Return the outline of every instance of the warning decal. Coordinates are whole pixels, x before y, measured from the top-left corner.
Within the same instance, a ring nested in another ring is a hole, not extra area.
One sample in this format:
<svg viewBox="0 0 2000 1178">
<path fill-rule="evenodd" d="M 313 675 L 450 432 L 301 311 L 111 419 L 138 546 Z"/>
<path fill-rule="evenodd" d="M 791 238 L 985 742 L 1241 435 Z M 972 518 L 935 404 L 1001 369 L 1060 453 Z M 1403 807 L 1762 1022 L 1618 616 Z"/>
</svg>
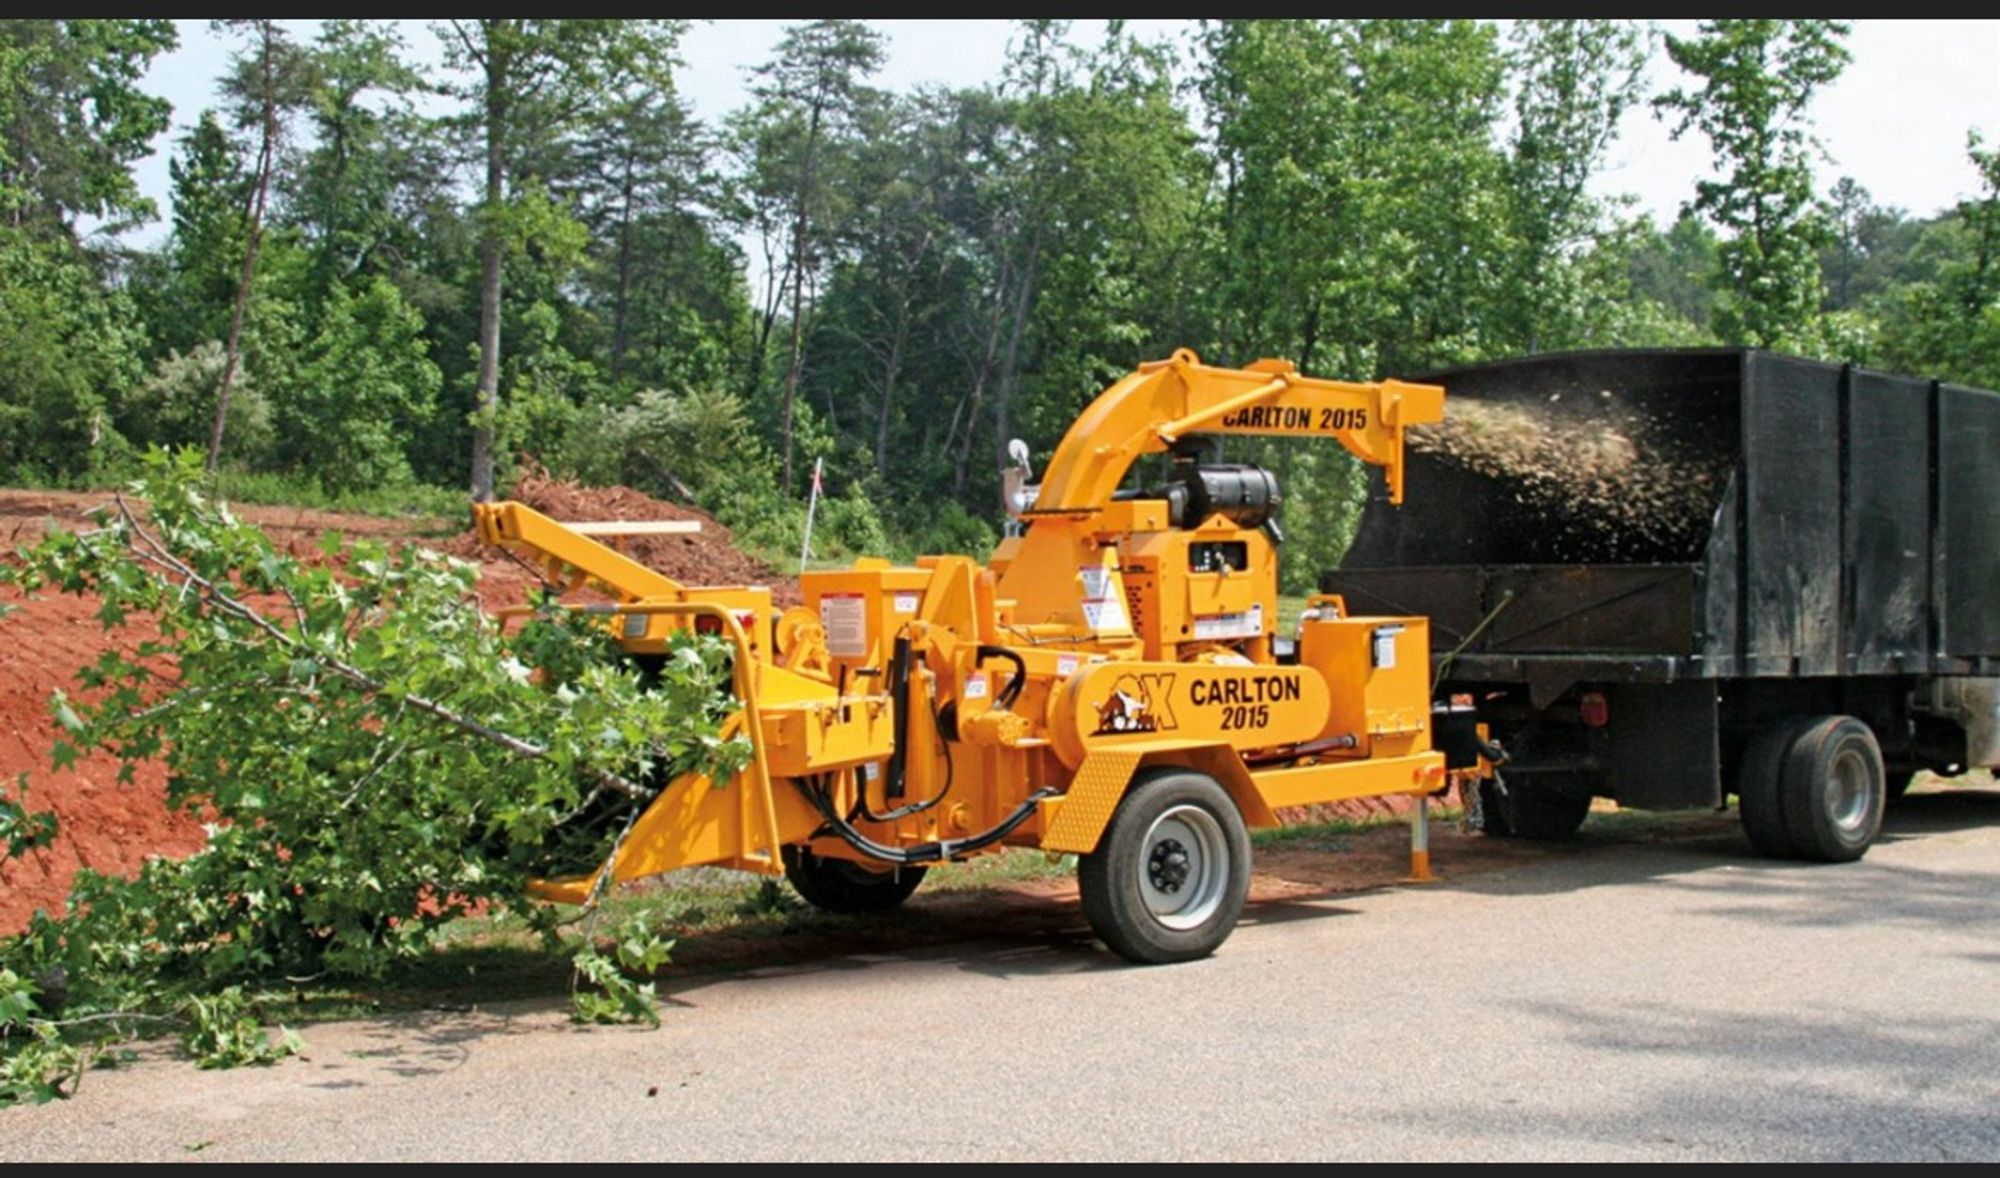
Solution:
<svg viewBox="0 0 2000 1178">
<path fill-rule="evenodd" d="M 821 623 L 825 632 L 828 652 L 834 656 L 855 657 L 867 655 L 867 633 L 865 596 L 859 593 L 823 595 L 820 600 Z"/>
<path fill-rule="evenodd" d="M 1093 630 L 1117 634 L 1131 631 L 1130 622 L 1115 569 L 1101 565 L 1080 566 L 1079 572 L 1082 589 L 1081 607 L 1086 625 Z"/>
<path fill-rule="evenodd" d="M 1193 626 L 1194 637 L 1198 640 L 1215 640 L 1237 638 L 1254 638 L 1262 635 L 1264 631 L 1264 616 L 1261 602 L 1247 611 L 1199 616 L 1194 619 Z"/>
</svg>

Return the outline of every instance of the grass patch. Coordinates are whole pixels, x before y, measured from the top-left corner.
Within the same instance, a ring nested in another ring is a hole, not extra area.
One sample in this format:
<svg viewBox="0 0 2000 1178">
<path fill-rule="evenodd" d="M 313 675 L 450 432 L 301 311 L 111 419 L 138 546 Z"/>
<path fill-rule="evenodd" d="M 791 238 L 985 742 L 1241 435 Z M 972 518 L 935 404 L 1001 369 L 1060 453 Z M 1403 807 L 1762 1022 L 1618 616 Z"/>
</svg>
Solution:
<svg viewBox="0 0 2000 1178">
<path fill-rule="evenodd" d="M 984 889 L 1001 884 L 1071 878 L 1075 874 L 1077 857 L 1072 854 L 1060 854 L 1052 858 L 1047 852 L 1025 848 L 1007 848 L 996 854 L 983 856 L 967 863 L 950 865 L 933 872 L 925 881 L 924 891 L 964 891 Z"/>
<path fill-rule="evenodd" d="M 1368 830 L 1387 825 L 1406 826 L 1408 820 L 1400 815 L 1376 814 L 1354 818 L 1317 819 L 1292 823 L 1273 829 L 1251 831 L 1252 847 L 1281 847 L 1305 843 L 1316 843 L 1353 836 Z M 1433 804 L 1430 814 L 1432 823 L 1458 820 L 1458 810 Z"/>
<path fill-rule="evenodd" d="M 217 498 L 236 503 L 289 507 L 431 521 L 440 532 L 454 532 L 463 528 L 470 500 L 465 491 L 417 483 L 330 494 L 314 479 L 299 475 L 224 469 L 215 475 L 214 488 Z M 77 479 L 55 480 L 30 478 L 11 484 L 27 490 L 68 491 L 109 491 L 125 489 L 131 483 L 132 473 L 97 472 Z"/>
<path fill-rule="evenodd" d="M 1316 846 L 1350 837 L 1368 828 L 1396 820 L 1387 816 L 1377 818 L 1357 819 L 1337 819 L 1293 824 L 1271 829 L 1253 830 L 1250 835 L 1253 848 L 1278 848 L 1302 845 Z"/>
<path fill-rule="evenodd" d="M 292 475 L 230 471 L 217 474 L 217 494 L 232 502 L 295 507 L 399 518 L 435 519 L 440 529 L 454 531 L 462 528 L 469 509 L 469 497 L 464 491 L 421 484 L 382 487 L 332 494 L 325 492 L 315 480 Z"/>
</svg>

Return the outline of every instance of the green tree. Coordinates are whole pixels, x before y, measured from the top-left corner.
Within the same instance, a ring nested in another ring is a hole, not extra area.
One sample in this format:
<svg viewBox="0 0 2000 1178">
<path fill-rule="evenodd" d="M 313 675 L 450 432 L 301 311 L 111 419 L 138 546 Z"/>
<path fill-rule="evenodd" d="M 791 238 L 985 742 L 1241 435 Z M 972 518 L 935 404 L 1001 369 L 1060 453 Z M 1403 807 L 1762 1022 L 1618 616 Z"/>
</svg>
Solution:
<svg viewBox="0 0 2000 1178">
<path fill-rule="evenodd" d="M 395 285 L 379 275 L 362 282 L 354 292 L 336 286 L 320 313 L 317 332 L 307 345 L 295 388 L 274 406 L 281 439 L 280 457 L 333 493 L 399 484 L 410 479 L 403 441 L 428 419 L 442 378 L 424 349 L 422 316 L 405 304 Z"/>
<path fill-rule="evenodd" d="M 1512 198 L 1512 264 L 1503 312 L 1502 341 L 1509 347 L 1531 351 L 1573 345 L 1603 292 L 1582 286 L 1591 269 L 1578 263 L 1579 249 L 1599 235 L 1604 212 L 1585 187 L 1600 166 L 1625 111 L 1637 100 L 1645 54 L 1643 33 L 1633 22 L 1592 20 L 1533 20 L 1517 22 L 1511 34 L 1508 62 L 1515 84 L 1515 125 L 1508 164 L 1508 190 Z"/>
<path fill-rule="evenodd" d="M 763 239 L 767 278 L 753 363 L 759 365 L 780 310 L 789 303 L 787 359 L 781 394 L 780 454 L 782 486 L 788 494 L 794 489 L 795 414 L 813 293 L 826 264 L 844 200 L 857 194 L 827 177 L 839 168 L 841 154 L 851 146 L 861 108 L 874 98 L 864 81 L 881 66 L 882 36 L 856 20 L 824 20 L 787 27 L 772 59 L 757 69 L 753 106 L 733 119 L 736 150 L 745 167 L 745 215 Z M 753 383 L 761 384 L 761 366 L 753 369 Z"/>
<path fill-rule="evenodd" d="M 981 340 L 972 363 L 967 397 L 953 422 L 963 421 L 953 491 L 963 499 L 972 472 L 974 443 L 985 436 L 1002 462 L 1012 433 L 1016 394 L 1052 222 L 1049 207 L 1065 152 L 1057 105 L 1074 86 L 1077 52 L 1064 42 L 1067 24 L 1046 20 L 1021 21 L 1009 46 L 999 99 L 978 128 L 981 172 L 974 186 L 979 220 L 973 232 L 982 285 L 975 339 Z M 982 433 L 983 419 L 991 419 L 991 435 Z M 981 489 L 997 488 L 997 481 L 981 480 Z"/>
<path fill-rule="evenodd" d="M 1714 293 L 1711 284 L 1717 265 L 1718 240 L 1713 230 L 1693 213 L 1684 211 L 1663 233 L 1647 217 L 1640 218 L 1630 229 L 1632 237 L 1625 257 L 1633 292 L 1663 306 L 1702 331 L 1709 331 L 1713 313 Z"/>
<path fill-rule="evenodd" d="M 1052 442 L 1101 385 L 1143 358 L 1158 356 L 1183 342 L 1183 331 L 1171 325 L 1185 314 L 1172 294 L 1197 273 L 1188 257 L 1208 173 L 1186 113 L 1177 100 L 1168 46 L 1135 39 L 1115 24 L 1102 46 L 1079 62 L 1081 84 L 1047 99 L 1041 141 L 1060 165 L 1075 169 L 1075 177 L 1045 170 L 1041 206 L 1051 218 L 1029 340 L 1035 348 L 1001 370 L 1003 390 L 1014 372 L 1021 379 L 1021 420 L 1035 435 Z M 1001 467 L 996 439 L 994 472 Z"/>
<path fill-rule="evenodd" d="M 142 92 L 137 84 L 155 56 L 176 46 L 171 20 L 43 20 L 11 19 L 0 22 L 0 189 L 14 194 L 0 211 L 16 227 L 31 222 L 70 233 L 81 215 L 105 219 L 113 230 L 155 215 L 152 203 L 140 194 L 130 167 L 151 152 L 154 139 L 169 126 L 170 106 L 166 100 Z"/>
<path fill-rule="evenodd" d="M 873 419 L 868 442 L 875 472 L 886 479 L 901 456 L 920 458 L 925 451 L 917 447 L 890 449 L 893 424 L 920 425 L 931 415 L 918 413 L 908 420 L 908 378 L 922 344 L 917 331 L 932 319 L 944 294 L 937 280 L 954 242 L 943 204 L 954 188 L 958 142 L 949 123 L 950 102 L 940 97 L 886 100 L 866 112 L 854 179 L 873 196 L 845 228 L 851 259 L 836 275 L 827 299 L 832 308 L 825 322 L 835 340 L 828 349 L 836 366 L 845 358 L 849 371 L 828 366 L 857 385 L 855 399 L 873 410 L 855 415 L 862 420 Z M 831 393 L 829 403 L 844 398 Z"/>
<path fill-rule="evenodd" d="M 632 85 L 669 77 L 682 24 L 673 20 L 486 20 L 449 22 L 438 29 L 451 66 L 465 75 L 446 88 L 468 108 L 455 122 L 480 142 L 481 178 L 478 362 L 469 482 L 475 500 L 493 498 L 496 430 L 500 415 L 502 294 L 506 244 L 522 236 L 506 223 L 515 169 L 609 99 Z"/>
<path fill-rule="evenodd" d="M 1856 281 L 1870 253 L 1870 230 L 1884 213 L 1874 205 L 1868 190 L 1853 178 L 1844 176 L 1837 181 L 1829 194 L 1824 211 L 1829 231 L 1828 240 L 1821 252 L 1821 264 L 1825 287 L 1826 310 L 1840 310 L 1852 307 L 1856 300 Z"/>
<path fill-rule="evenodd" d="M 1982 387 L 2000 389 L 2000 148 L 1988 148 L 1977 130 L 1968 133 L 1968 156 L 1978 173 L 1980 188 L 1975 197 L 1959 202 L 1951 231 L 1956 256 L 1938 265 L 1936 277 L 1903 287 L 1889 303 L 1881 342 L 1883 354 L 1890 366 Z"/>
<path fill-rule="evenodd" d="M 1217 21 L 1205 27 L 1198 82 L 1208 115 L 1208 131 L 1219 166 L 1214 278 L 1207 293 L 1213 302 L 1217 346 L 1225 357 L 1285 354 L 1294 358 L 1318 343 L 1326 294 L 1352 266 L 1354 202 L 1346 194 L 1352 96 L 1342 77 L 1345 60 L 1334 27 L 1325 21 Z"/>
<path fill-rule="evenodd" d="M 256 468 L 270 459 L 270 406 L 291 391 L 301 336 L 308 330 L 299 313 L 307 262 L 293 235 L 276 227 L 266 232 L 240 324 L 235 315 L 255 191 L 245 158 L 251 148 L 231 138 L 214 112 L 206 112 L 184 136 L 168 167 L 172 183 L 172 231 L 162 248 L 140 258 L 127 285 L 152 330 L 147 358 L 153 369 L 120 414 L 121 426 L 137 444 L 205 446 L 212 438 L 223 373 L 232 369 L 224 342 L 234 325 L 240 350 L 231 374 L 225 431 L 232 465 Z M 197 398 L 190 383 L 199 376 L 210 382 Z"/>
<path fill-rule="evenodd" d="M 139 380 L 143 331 L 127 297 L 106 289 L 92 260 L 67 239 L 47 237 L 28 228 L 0 224 L 0 480 L 17 482 L 78 475 L 93 467 L 115 466 L 120 444 L 112 422 L 116 397 Z"/>
<path fill-rule="evenodd" d="M 722 180 L 710 166 L 715 143 L 671 88 L 633 87 L 579 126 L 554 155 L 548 171 L 551 187 L 572 203 L 589 239 L 567 337 L 571 347 L 592 357 L 614 386 L 610 395 L 622 399 L 638 388 L 731 388 L 740 378 L 748 313 L 740 251 L 715 230 L 725 199 Z"/>
<path fill-rule="evenodd" d="M 225 361 L 222 343 L 214 338 L 201 341 L 185 353 L 172 349 L 154 359 L 146 375 L 122 398 L 115 420 L 120 433 L 135 449 L 150 447 L 179 448 L 201 445 L 211 429 L 215 393 Z M 271 455 L 274 439 L 271 409 L 259 384 L 246 373 L 240 375 L 229 405 L 229 435 L 232 440 L 232 460 L 245 465 L 262 465 Z"/>
<path fill-rule="evenodd" d="M 609 287 L 610 337 L 605 349 L 608 372 L 615 381 L 623 373 L 633 336 L 635 291 L 642 287 L 650 263 L 641 241 L 648 225 L 691 213 L 703 178 L 706 150 L 699 123 L 692 118 L 685 103 L 670 88 L 637 87 L 617 97 L 596 117 L 580 127 L 569 143 L 558 183 L 575 189 L 580 217 L 592 235 L 592 244 Z"/>
<path fill-rule="evenodd" d="M 1343 22 L 1226 22 L 1210 28 L 1203 86 L 1222 172 L 1219 305 L 1224 350 L 1232 355 L 1283 354 L 1323 371 L 1361 377 L 1486 354 L 1504 333 L 1498 305 L 1508 286 L 1510 167 L 1494 136 L 1504 94 L 1504 62 L 1493 30 L 1467 21 L 1347 21 Z"/>
<path fill-rule="evenodd" d="M 269 190 L 292 113 L 308 100 L 312 62 L 272 19 L 215 21 L 217 29 L 232 29 L 249 39 L 253 48 L 235 54 L 223 87 L 238 131 L 254 129 L 258 147 L 250 175 L 251 197 L 243 212 L 244 247 L 225 346 L 225 362 L 219 383 L 206 455 L 207 469 L 216 470 L 226 430 L 230 393 L 239 362 L 245 311 L 251 292 L 264 233 Z"/>
<path fill-rule="evenodd" d="M 1825 208 L 1833 230 L 1832 240 L 1822 251 L 1822 265 L 1827 284 L 1827 310 L 1865 310 L 1894 289 L 1936 277 L 1935 240 L 1927 242 L 1926 237 L 1945 223 L 1957 223 L 1957 210 L 1949 209 L 1933 218 L 1916 218 L 1899 208 L 1875 204 L 1867 190 L 1844 176 L 1830 194 Z"/>
<path fill-rule="evenodd" d="M 162 249 L 143 259 L 133 285 L 153 331 L 154 354 L 188 350 L 204 340 L 221 340 L 226 330 L 240 262 L 245 253 L 243 212 L 250 198 L 242 155 L 213 111 L 204 111 L 199 120 L 181 137 L 175 154 L 169 159 L 171 231 Z"/>
<path fill-rule="evenodd" d="M 1718 250 L 1716 330 L 1726 341 L 1810 350 L 1822 299 L 1819 251 L 1828 234 L 1816 204 L 1811 163 L 1815 144 L 1807 129 L 1806 110 L 1814 94 L 1839 75 L 1851 56 L 1842 44 L 1849 26 L 1830 20 L 1729 19 L 1703 22 L 1696 38 L 1666 37 L 1667 55 L 1695 80 L 1655 99 L 1658 109 L 1674 116 L 1673 137 L 1698 129 L 1710 141 L 1722 178 L 1697 182 L 1693 206 L 1726 234 Z"/>
<path fill-rule="evenodd" d="M 1186 314 L 1182 283 L 1198 264 L 1190 250 L 1207 173 L 1185 111 L 1178 105 L 1166 48 L 1141 42 L 1114 23 L 1101 47 L 1088 55 L 1066 43 L 1064 25 L 1030 20 L 1018 26 L 1001 86 L 1000 120 L 985 150 L 979 274 L 991 285 L 976 303 L 988 320 L 974 400 L 990 389 L 990 423 L 991 465 L 978 464 L 983 501 L 993 503 L 1009 439 L 1018 433 L 1045 454 L 1106 379 L 1185 340 L 1165 324 Z M 972 469 L 969 433 L 963 466 Z"/>
<path fill-rule="evenodd" d="M 423 172 L 441 171 L 428 156 L 433 149 L 412 109 L 411 96 L 421 88 L 417 74 L 402 58 L 403 43 L 392 25 L 352 20 L 328 20 L 310 50 L 313 65 L 308 100 L 314 143 L 287 175 L 285 213 L 305 231 L 312 257 L 311 295 L 314 306 L 339 285 L 367 272 L 388 273 L 397 269 L 398 245 L 413 234 L 397 203 Z"/>
<path fill-rule="evenodd" d="M 110 282 L 111 252 L 78 247 L 79 220 L 96 217 L 112 233 L 153 214 L 152 203 L 141 197 L 130 170 L 168 123 L 168 104 L 136 88 L 152 58 L 175 44 L 171 22 L 155 20 L 11 20 L 0 21 L 0 478 L 39 479 L 76 476 L 93 467 L 115 466 L 122 447 L 112 423 L 119 397 L 138 379 L 144 334 L 129 297 Z"/>
</svg>

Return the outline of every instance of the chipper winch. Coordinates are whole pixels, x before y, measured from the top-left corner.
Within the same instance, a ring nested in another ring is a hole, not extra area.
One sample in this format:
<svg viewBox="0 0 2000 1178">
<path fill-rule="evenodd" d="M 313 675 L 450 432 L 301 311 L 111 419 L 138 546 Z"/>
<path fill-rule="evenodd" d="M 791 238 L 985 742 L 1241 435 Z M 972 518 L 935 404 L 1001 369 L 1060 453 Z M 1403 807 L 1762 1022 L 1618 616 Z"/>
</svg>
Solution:
<svg viewBox="0 0 2000 1178">
<path fill-rule="evenodd" d="M 1402 500 L 1404 428 L 1442 418 L 1443 388 L 1402 382 L 1350 383 L 1304 377 L 1283 360 L 1214 368 L 1187 351 L 1141 366 L 1104 391 L 1070 427 L 1036 485 L 1010 474 L 1017 527 L 984 564 L 967 555 L 928 556 L 905 568 L 877 558 L 800 577 L 804 605 L 776 611 L 765 587 L 686 587 L 517 502 L 476 508 L 482 538 L 538 560 L 561 581 L 592 584 L 615 599 L 606 621 L 630 656 L 660 655 L 674 630 L 696 625 L 732 643 L 737 710 L 725 729 L 750 737 L 753 759 L 728 781 L 687 774 L 665 785 L 595 873 L 538 883 L 541 898 L 583 903 L 599 885 L 707 863 L 787 876 L 805 900 L 837 912 L 887 910 L 909 897 L 931 866 L 1013 845 L 1077 855 L 1083 910 L 1110 948 L 1134 961 L 1171 962 L 1210 954 L 1237 924 L 1250 881 L 1249 827 L 1277 826 L 1282 808 L 1393 794 L 1414 797 L 1413 873 L 1427 874 L 1422 800 L 1489 769 L 1476 741 L 1434 739 L 1426 618 L 1351 616 L 1338 596 L 1312 598 L 1293 642 L 1277 635 L 1277 481 L 1268 470 L 1202 461 L 1214 434 L 1330 438 L 1385 473 L 1389 498 Z M 1138 458 L 1170 455 L 1161 485 L 1125 486 Z"/>
</svg>

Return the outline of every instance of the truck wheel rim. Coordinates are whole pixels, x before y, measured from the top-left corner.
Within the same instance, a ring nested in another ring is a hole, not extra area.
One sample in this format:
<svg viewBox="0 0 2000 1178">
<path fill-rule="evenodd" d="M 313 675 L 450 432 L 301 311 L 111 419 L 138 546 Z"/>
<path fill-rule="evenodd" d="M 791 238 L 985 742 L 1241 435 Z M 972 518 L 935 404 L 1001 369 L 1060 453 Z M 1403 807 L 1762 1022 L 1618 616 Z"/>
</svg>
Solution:
<svg viewBox="0 0 2000 1178">
<path fill-rule="evenodd" d="M 1870 806 L 1868 765 L 1859 751 L 1848 749 L 1839 753 L 1828 767 L 1827 786 L 1827 800 L 1828 814 L 1835 826 L 1847 833 L 1857 832 L 1865 826 Z"/>
<path fill-rule="evenodd" d="M 1206 810 L 1190 804 L 1172 807 L 1153 822 L 1143 841 L 1137 869 L 1140 892 L 1149 913 L 1162 925 L 1175 931 L 1199 927 L 1220 908 L 1227 888 L 1229 869 L 1227 844 L 1218 820 Z"/>
</svg>

